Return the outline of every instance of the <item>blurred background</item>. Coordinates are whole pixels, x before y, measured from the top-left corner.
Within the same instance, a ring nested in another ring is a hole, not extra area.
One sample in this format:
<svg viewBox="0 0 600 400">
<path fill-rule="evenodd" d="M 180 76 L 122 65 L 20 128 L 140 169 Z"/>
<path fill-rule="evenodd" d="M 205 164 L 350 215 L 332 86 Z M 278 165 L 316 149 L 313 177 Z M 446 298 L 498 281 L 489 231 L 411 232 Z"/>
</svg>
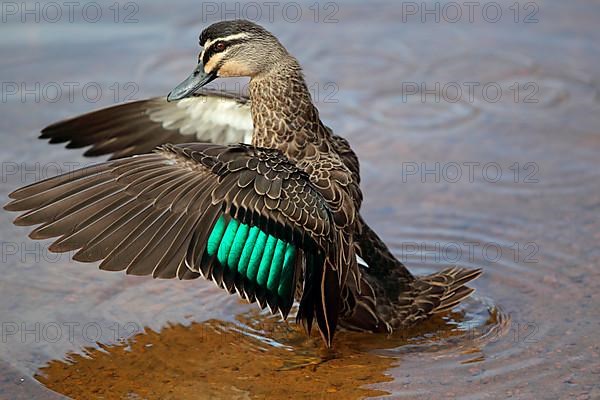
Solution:
<svg viewBox="0 0 600 400">
<path fill-rule="evenodd" d="M 0 39 L 2 203 L 16 187 L 98 161 L 36 139 L 40 129 L 52 122 L 112 104 L 166 94 L 194 69 L 200 31 L 216 20 L 242 18 L 253 20 L 273 32 L 304 67 L 307 82 L 324 122 L 349 141 L 361 159 L 364 217 L 409 268 L 420 275 L 455 265 L 484 268 L 484 275 L 473 284 L 478 294 L 454 312 L 417 329 L 388 337 L 340 332 L 333 360 L 323 361 L 319 338 L 306 339 L 292 320 L 285 324 L 202 281 L 160 281 L 108 273 L 48 252 L 47 243 L 29 241 L 26 230 L 10 224 L 14 216 L 1 211 L 0 318 L 0 399 L 111 398 L 356 398 L 375 397 L 435 399 L 600 399 L 599 295 L 600 228 L 600 70 L 599 3 L 581 0 L 489 1 L 267 1 L 108 1 L 2 1 Z M 246 80 L 216 80 L 211 86 L 243 93 Z"/>
</svg>

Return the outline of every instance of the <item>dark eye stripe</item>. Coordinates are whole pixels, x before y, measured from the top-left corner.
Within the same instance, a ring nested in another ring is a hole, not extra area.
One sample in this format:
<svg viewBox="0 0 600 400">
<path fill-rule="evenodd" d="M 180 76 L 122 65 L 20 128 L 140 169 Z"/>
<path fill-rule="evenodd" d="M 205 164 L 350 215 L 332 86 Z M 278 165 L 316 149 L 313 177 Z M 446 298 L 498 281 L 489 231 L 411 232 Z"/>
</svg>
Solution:
<svg viewBox="0 0 600 400">
<path fill-rule="evenodd" d="M 202 61 L 205 66 L 213 55 L 223 51 L 230 47 L 247 41 L 247 39 L 243 39 L 234 39 L 226 41 L 222 41 L 218 40 L 212 44 L 209 48 L 205 50 Z M 225 44 L 225 48 L 222 50 L 218 50 L 214 47 L 219 43 Z"/>
</svg>

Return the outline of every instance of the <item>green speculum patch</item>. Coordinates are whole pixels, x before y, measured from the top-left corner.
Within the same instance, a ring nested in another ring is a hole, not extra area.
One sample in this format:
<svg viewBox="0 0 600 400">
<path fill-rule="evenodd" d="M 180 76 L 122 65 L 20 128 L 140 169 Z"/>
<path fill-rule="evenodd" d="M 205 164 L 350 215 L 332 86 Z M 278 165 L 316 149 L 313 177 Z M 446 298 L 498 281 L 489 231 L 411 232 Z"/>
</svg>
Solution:
<svg viewBox="0 0 600 400">
<path fill-rule="evenodd" d="M 296 250 L 294 245 L 266 233 L 257 227 L 251 227 L 234 219 L 227 219 L 222 214 L 215 224 L 209 236 L 206 248 L 206 254 L 210 257 L 215 255 L 220 266 L 240 275 L 249 282 L 288 302 L 292 294 Z"/>
</svg>

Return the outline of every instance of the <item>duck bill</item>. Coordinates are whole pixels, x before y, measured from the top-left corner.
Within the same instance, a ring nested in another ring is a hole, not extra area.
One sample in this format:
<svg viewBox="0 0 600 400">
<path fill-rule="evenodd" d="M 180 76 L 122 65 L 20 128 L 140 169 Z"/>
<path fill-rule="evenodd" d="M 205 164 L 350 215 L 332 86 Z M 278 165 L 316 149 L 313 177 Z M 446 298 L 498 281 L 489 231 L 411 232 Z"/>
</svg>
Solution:
<svg viewBox="0 0 600 400">
<path fill-rule="evenodd" d="M 200 88 L 217 78 L 216 73 L 205 73 L 203 63 L 199 63 L 190 76 L 174 88 L 167 96 L 167 101 L 173 101 L 182 99 L 188 97 Z"/>
</svg>

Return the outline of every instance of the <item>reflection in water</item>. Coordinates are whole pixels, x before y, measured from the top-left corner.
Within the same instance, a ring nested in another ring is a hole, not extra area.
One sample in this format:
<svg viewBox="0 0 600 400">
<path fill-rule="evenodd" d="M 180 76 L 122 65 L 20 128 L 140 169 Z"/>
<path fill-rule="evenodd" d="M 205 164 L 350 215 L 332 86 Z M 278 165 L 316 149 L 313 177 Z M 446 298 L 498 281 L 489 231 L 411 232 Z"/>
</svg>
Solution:
<svg viewBox="0 0 600 400">
<path fill-rule="evenodd" d="M 401 365 L 403 352 L 438 350 L 444 346 L 469 355 L 468 363 L 484 359 L 479 350 L 487 336 L 501 331 L 505 317 L 501 312 L 472 299 L 459 311 L 435 318 L 416 328 L 387 337 L 382 335 L 368 335 L 341 331 L 336 338 L 335 348 L 329 351 L 323 348 L 320 338 L 306 336 L 296 324 L 283 322 L 265 313 L 257 311 L 239 315 L 235 323 L 212 320 L 187 326 L 179 325 L 168 326 L 159 332 L 150 331 L 136 336 L 126 343 L 87 350 L 85 355 L 69 355 L 65 361 L 55 360 L 40 370 L 37 379 L 51 389 L 76 399 L 99 398 L 179 398 L 288 398 L 301 393 L 307 396 L 322 396 L 326 393 L 328 398 L 350 399 L 389 394 L 371 385 L 392 380 L 386 371 L 396 365 Z"/>
</svg>

